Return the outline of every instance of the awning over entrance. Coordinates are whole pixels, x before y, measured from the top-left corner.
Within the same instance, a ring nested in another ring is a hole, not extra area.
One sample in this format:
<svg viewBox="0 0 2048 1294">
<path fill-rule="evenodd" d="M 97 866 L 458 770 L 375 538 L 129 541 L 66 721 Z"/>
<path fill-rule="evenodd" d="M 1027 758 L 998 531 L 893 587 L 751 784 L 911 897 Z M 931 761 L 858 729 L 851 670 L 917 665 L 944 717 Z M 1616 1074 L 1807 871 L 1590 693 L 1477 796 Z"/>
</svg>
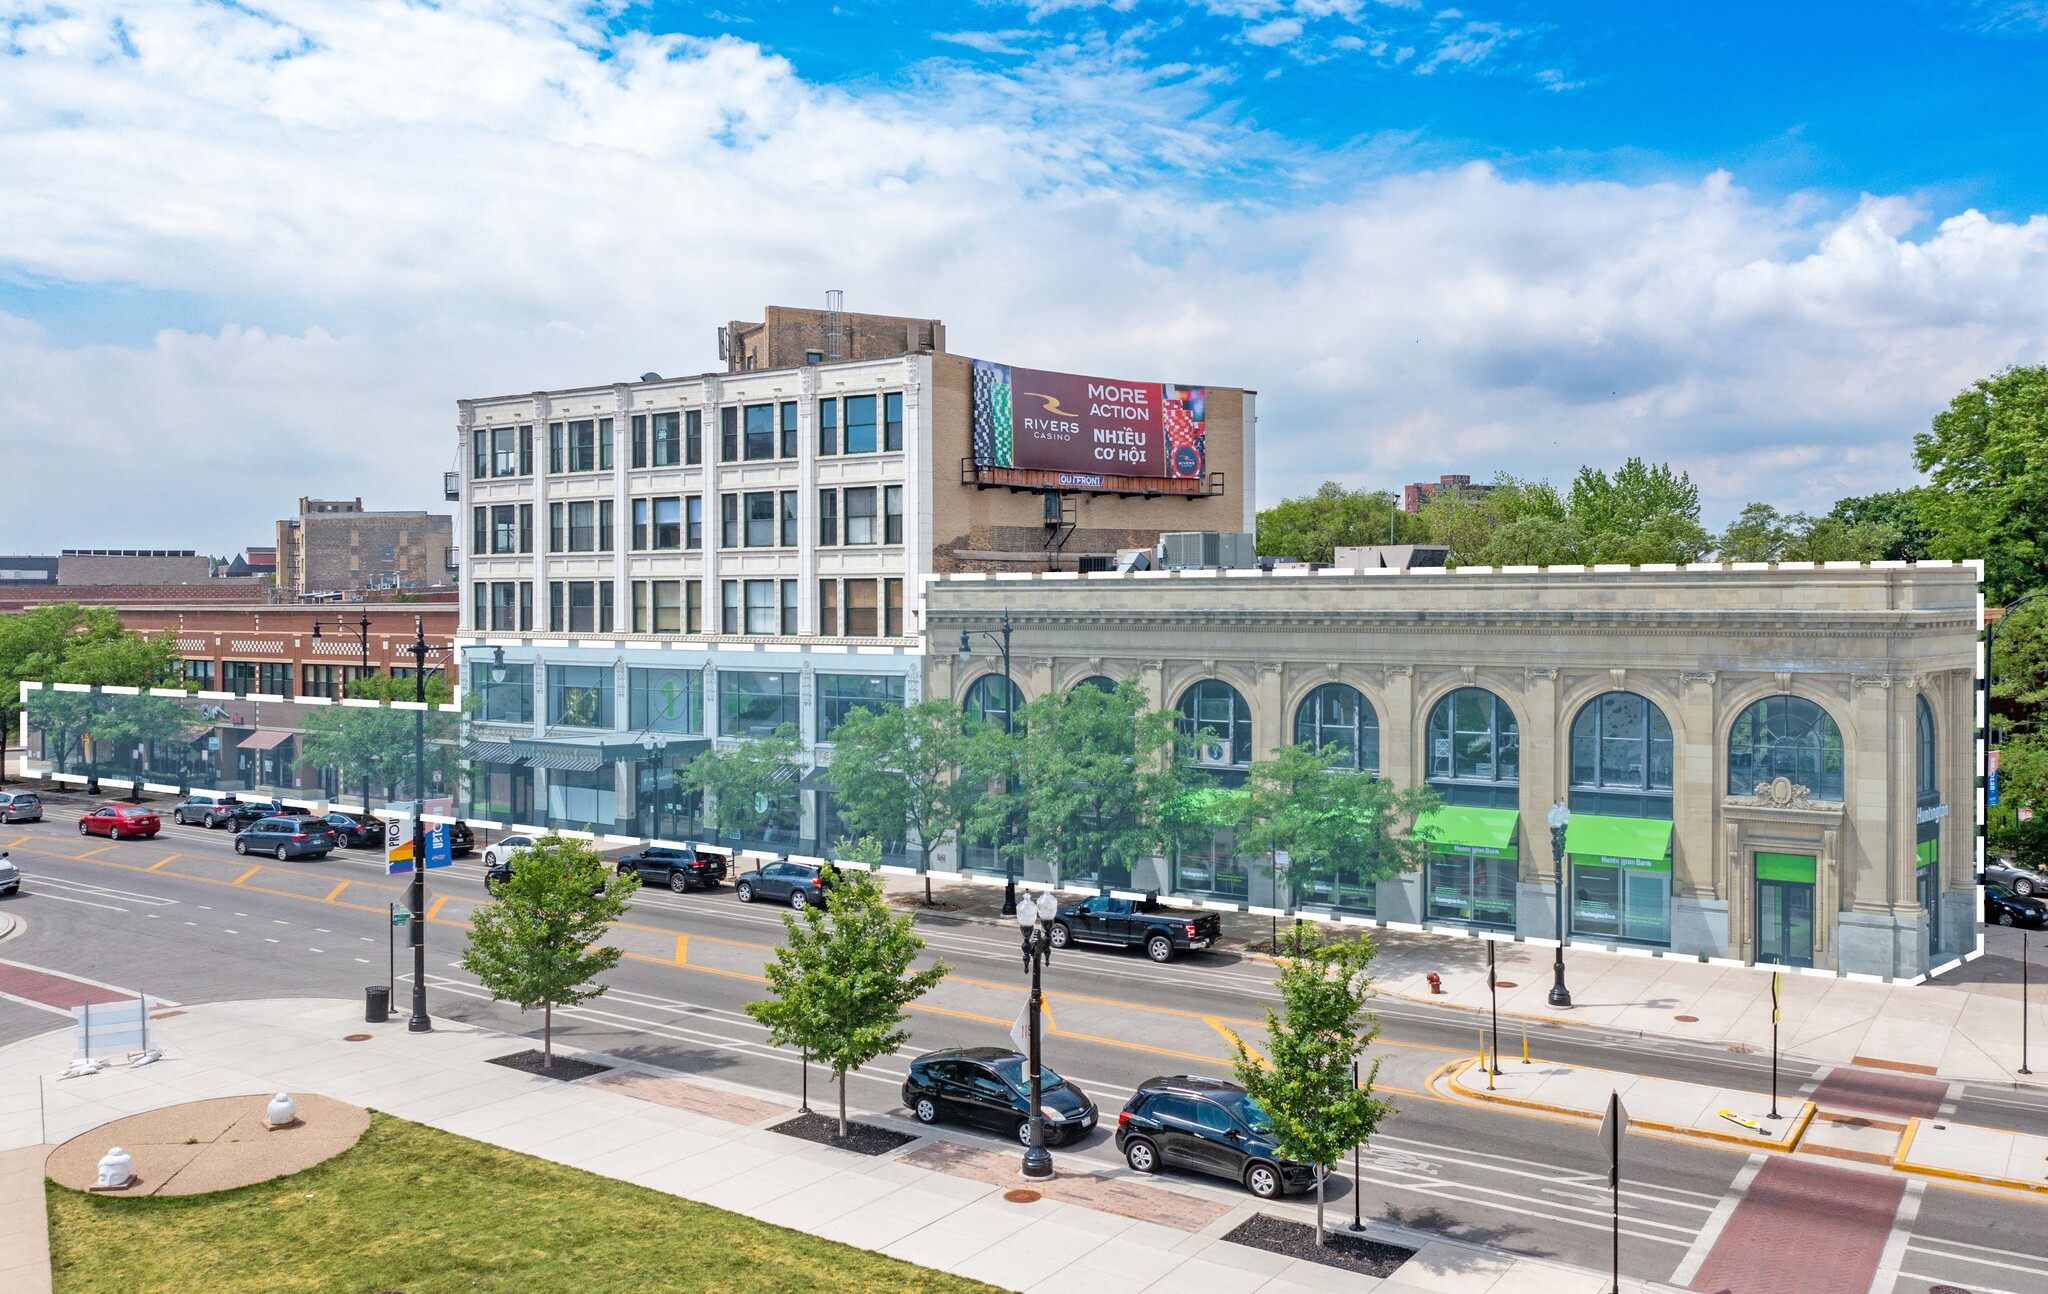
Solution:
<svg viewBox="0 0 2048 1294">
<path fill-rule="evenodd" d="M 1432 848 L 1439 852 L 1518 858 L 1518 811 L 1446 805 L 1419 816 L 1412 834 L 1419 838 L 1428 838 Z"/>
<path fill-rule="evenodd" d="M 1663 864 L 1669 859 L 1673 826 L 1669 819 L 1621 817 L 1590 814 L 1574 814 L 1566 827 L 1566 852 L 1586 860 L 1624 865 Z"/>
<path fill-rule="evenodd" d="M 238 749 L 245 751 L 269 751 L 296 735 L 288 730 L 258 729 L 240 741 Z"/>
<path fill-rule="evenodd" d="M 553 771 L 593 772 L 605 763 L 604 751 L 597 747 L 584 747 L 554 744 L 517 744 L 513 748 L 517 755 L 523 756 L 530 766 Z"/>
<path fill-rule="evenodd" d="M 514 767 L 522 766 L 527 760 L 510 742 L 483 740 L 472 740 L 462 747 L 462 757 L 470 763 L 486 763 Z"/>
</svg>

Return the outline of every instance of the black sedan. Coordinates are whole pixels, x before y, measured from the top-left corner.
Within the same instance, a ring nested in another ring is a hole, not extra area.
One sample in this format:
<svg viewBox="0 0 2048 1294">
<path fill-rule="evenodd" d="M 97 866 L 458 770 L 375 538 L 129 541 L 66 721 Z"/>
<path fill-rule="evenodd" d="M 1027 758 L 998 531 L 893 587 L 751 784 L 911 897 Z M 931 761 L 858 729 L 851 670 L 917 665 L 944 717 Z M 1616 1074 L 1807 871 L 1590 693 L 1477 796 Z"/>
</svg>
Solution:
<svg viewBox="0 0 2048 1294">
<path fill-rule="evenodd" d="M 902 1089 L 903 1102 L 921 1123 L 930 1124 L 945 1120 L 987 1128 L 1029 1144 L 1029 1070 L 1026 1056 L 999 1047 L 937 1050 L 913 1061 Z M 1086 1094 L 1048 1068 L 1042 1068 L 1042 1106 L 1047 1144 L 1057 1144 L 1083 1136 L 1097 1124 L 1098 1110 Z"/>
<path fill-rule="evenodd" d="M 2040 929 L 2048 926 L 2048 902 L 2036 897 L 2022 896 L 1996 882 L 1987 882 L 1984 887 L 1985 924 Z"/>
<path fill-rule="evenodd" d="M 1237 1180 L 1260 1199 L 1314 1189 L 1314 1167 L 1280 1157 L 1269 1118 L 1238 1084 L 1226 1080 L 1187 1076 L 1146 1079 L 1119 1115 L 1115 1143 L 1135 1171 L 1149 1173 L 1166 1166 Z"/>
<path fill-rule="evenodd" d="M 639 852 L 620 859 L 616 867 L 620 876 L 635 871 L 643 883 L 664 885 L 673 892 L 682 893 L 689 890 L 714 888 L 726 877 L 727 861 L 723 854 L 684 847 L 650 845 Z"/>
<path fill-rule="evenodd" d="M 751 903 L 758 898 L 772 902 L 784 902 L 797 909 L 824 904 L 825 889 L 832 879 L 832 869 L 815 864 L 803 864 L 782 860 L 740 875 L 736 882 L 735 893 L 740 902 Z"/>
<path fill-rule="evenodd" d="M 330 812 L 324 816 L 324 821 L 336 833 L 338 845 L 350 848 L 366 848 L 382 845 L 384 838 L 384 827 L 381 820 L 369 816 L 359 817 L 339 812 Z"/>
</svg>

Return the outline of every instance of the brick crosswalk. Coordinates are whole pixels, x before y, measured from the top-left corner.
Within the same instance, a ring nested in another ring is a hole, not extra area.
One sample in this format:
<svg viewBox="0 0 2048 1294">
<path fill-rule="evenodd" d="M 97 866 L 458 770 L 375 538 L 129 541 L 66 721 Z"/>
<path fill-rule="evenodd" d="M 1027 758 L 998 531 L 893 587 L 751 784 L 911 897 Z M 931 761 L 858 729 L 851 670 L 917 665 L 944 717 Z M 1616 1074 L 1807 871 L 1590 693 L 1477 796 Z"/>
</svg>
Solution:
<svg viewBox="0 0 2048 1294">
<path fill-rule="evenodd" d="M 135 1001 L 136 994 L 108 988 L 58 973 L 9 962 L 0 962 L 0 993 L 17 1000 L 59 1011 L 68 1011 L 80 1005 Z"/>
<path fill-rule="evenodd" d="M 1763 1164 L 1690 1287 L 1699 1294 L 1865 1294 L 1870 1289 L 1906 1186 L 1902 1179 L 1785 1158 L 1774 1158 Z"/>
<path fill-rule="evenodd" d="M 1811 1094 L 1815 1104 L 1823 1110 L 1850 1110 L 1896 1119 L 1935 1117 L 1947 1095 L 1948 1085 L 1944 1082 L 1852 1067 L 1835 1067 Z"/>
</svg>

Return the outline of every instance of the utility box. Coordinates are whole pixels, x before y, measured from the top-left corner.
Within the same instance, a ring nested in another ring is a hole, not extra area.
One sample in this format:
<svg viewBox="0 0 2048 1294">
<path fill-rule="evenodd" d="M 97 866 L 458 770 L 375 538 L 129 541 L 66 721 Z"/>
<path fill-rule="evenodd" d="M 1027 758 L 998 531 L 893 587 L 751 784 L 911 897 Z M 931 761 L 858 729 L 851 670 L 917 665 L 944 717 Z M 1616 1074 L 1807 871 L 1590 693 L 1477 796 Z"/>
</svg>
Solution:
<svg viewBox="0 0 2048 1294">
<path fill-rule="evenodd" d="M 1255 537 L 1249 532 L 1163 532 L 1157 546 L 1158 565 L 1164 569 L 1249 569 L 1256 566 Z"/>
</svg>

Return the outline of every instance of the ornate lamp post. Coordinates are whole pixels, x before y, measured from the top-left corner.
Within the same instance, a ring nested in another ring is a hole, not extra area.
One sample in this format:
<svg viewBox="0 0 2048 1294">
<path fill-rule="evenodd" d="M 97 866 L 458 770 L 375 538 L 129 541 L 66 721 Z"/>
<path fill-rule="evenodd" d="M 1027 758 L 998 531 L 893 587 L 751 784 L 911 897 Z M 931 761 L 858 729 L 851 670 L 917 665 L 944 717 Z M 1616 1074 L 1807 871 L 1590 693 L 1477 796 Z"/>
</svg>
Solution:
<svg viewBox="0 0 2048 1294">
<path fill-rule="evenodd" d="M 1554 982 L 1548 997 L 1549 1004 L 1558 1007 L 1570 1007 L 1572 1003 L 1565 979 L 1564 948 L 1567 929 L 1566 892 L 1568 886 L 1566 870 L 1566 831 L 1571 815 L 1568 806 L 1559 800 L 1548 813 L 1547 820 L 1551 830 L 1557 889 L 1557 946 L 1553 968 Z"/>
<path fill-rule="evenodd" d="M 1029 1144 L 1022 1158 L 1022 1173 L 1026 1178 L 1043 1179 L 1053 1176 L 1052 1160 L 1045 1144 L 1041 1051 L 1042 967 L 1049 961 L 1052 948 L 1050 925 L 1058 910 L 1057 900 L 1049 890 L 1017 905 L 1015 914 L 1022 936 L 1023 959 L 1032 979 L 1029 1003 Z"/>
<path fill-rule="evenodd" d="M 365 609 L 355 627 L 358 633 L 362 674 L 366 678 L 370 672 L 370 662 L 368 642 L 368 633 L 371 625 Z M 370 772 L 365 768 L 362 778 L 362 812 L 367 815 L 370 809 Z M 322 624 L 317 618 L 312 627 L 312 637 L 316 644 L 322 640 Z M 344 632 L 351 627 L 337 616 L 333 623 L 336 630 Z M 345 682 L 341 690 L 342 696 L 346 696 Z"/>
<path fill-rule="evenodd" d="M 1006 735 L 1014 732 L 1015 693 L 1011 674 L 1011 619 L 1006 607 L 999 630 L 962 630 L 956 654 L 963 661 L 970 659 L 972 651 L 971 639 L 976 636 L 985 637 L 999 647 L 1003 665 L 1004 693 L 1004 722 Z M 1001 838 L 996 843 L 1005 865 L 1005 891 L 1001 912 L 1006 915 L 1018 913 L 1015 866 L 1012 852 L 1004 849 Z"/>
<path fill-rule="evenodd" d="M 661 816 L 667 800 L 661 789 L 661 775 L 664 770 L 665 750 L 668 740 L 666 734 L 654 732 L 644 734 L 640 743 L 654 764 L 654 771 L 652 795 L 654 796 L 653 811 L 650 817 L 650 832 L 657 837 L 662 837 Z"/>
<path fill-rule="evenodd" d="M 406 649 L 414 658 L 415 700 L 419 707 L 415 712 L 415 778 L 412 815 L 413 867 L 409 896 L 411 939 L 414 966 L 408 1032 L 423 1032 L 432 1030 L 426 1001 L 425 888 L 424 814 L 426 783 L 424 760 L 424 730 L 426 661 L 430 650 L 424 639 L 423 621 L 416 616 L 414 643 Z"/>
</svg>

